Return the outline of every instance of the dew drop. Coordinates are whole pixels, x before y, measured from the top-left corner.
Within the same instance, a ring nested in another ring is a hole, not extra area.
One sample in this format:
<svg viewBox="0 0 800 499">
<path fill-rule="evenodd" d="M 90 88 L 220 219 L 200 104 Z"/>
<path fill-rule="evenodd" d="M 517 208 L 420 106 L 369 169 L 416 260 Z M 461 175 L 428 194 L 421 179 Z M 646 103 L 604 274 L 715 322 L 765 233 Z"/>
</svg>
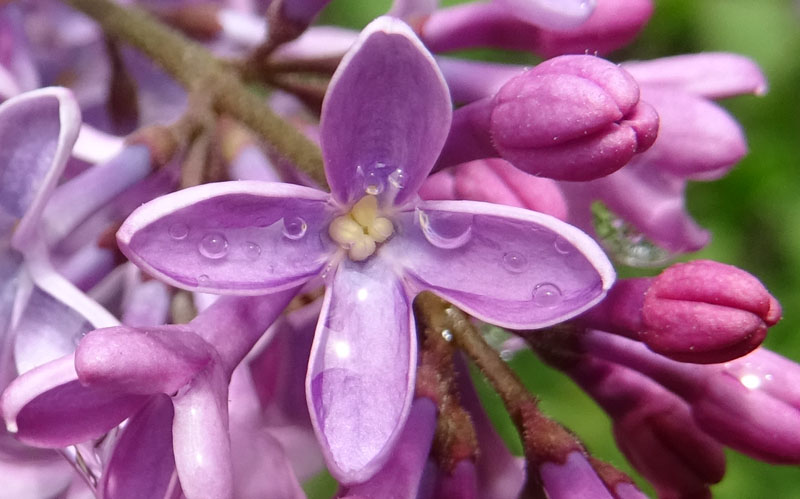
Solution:
<svg viewBox="0 0 800 499">
<path fill-rule="evenodd" d="M 210 259 L 219 259 L 224 257 L 228 252 L 228 241 L 222 234 L 214 232 L 206 235 L 202 238 L 199 244 L 199 250 L 202 255 Z"/>
<path fill-rule="evenodd" d="M 210 280 L 209 276 L 205 274 L 202 274 L 197 277 L 198 285 L 204 286 L 202 285 L 207 285 L 210 281 Z"/>
<path fill-rule="evenodd" d="M 446 329 L 443 329 L 441 333 L 442 336 L 445 341 L 450 342 L 453 340 L 453 336 L 450 330 Z"/>
<path fill-rule="evenodd" d="M 364 189 L 367 194 L 373 195 L 377 195 L 384 191 L 384 184 L 383 179 L 380 173 L 375 171 L 370 171 L 365 174 Z"/>
<path fill-rule="evenodd" d="M 540 283 L 534 288 L 533 297 L 534 304 L 541 307 L 551 308 L 557 306 L 562 300 L 562 294 L 560 289 L 555 285 L 551 283 Z"/>
<path fill-rule="evenodd" d="M 513 251 L 504 254 L 502 260 L 503 267 L 510 272 L 515 273 L 520 273 L 526 269 L 527 265 L 527 258 L 519 252 Z"/>
<path fill-rule="evenodd" d="M 333 268 L 333 265 L 334 264 L 330 263 L 325 266 L 325 267 L 320 275 L 321 279 L 327 279 L 327 278 L 330 274 Z"/>
<path fill-rule="evenodd" d="M 188 225 L 181 223 L 174 223 L 169 227 L 168 232 L 171 238 L 176 240 L 180 240 L 184 239 L 188 236 L 189 230 Z"/>
<path fill-rule="evenodd" d="M 564 238 L 559 236 L 555 239 L 554 246 L 555 250 L 559 253 L 565 255 L 570 253 L 572 249 L 572 245 Z"/>
<path fill-rule="evenodd" d="M 473 215 L 469 214 L 449 212 L 425 212 L 418 209 L 416 214 L 418 223 L 426 239 L 433 245 L 439 248 L 448 249 L 455 249 L 463 246 L 471 239 Z"/>
<path fill-rule="evenodd" d="M 299 217 L 288 217 L 283 219 L 284 226 L 283 231 L 283 235 L 290 240 L 299 240 L 306 234 L 308 227 L 306 221 Z"/>
<path fill-rule="evenodd" d="M 393 187 L 397 189 L 401 189 L 405 186 L 406 180 L 406 176 L 403 170 L 398 168 L 393 171 L 388 177 L 388 181 Z"/>
<path fill-rule="evenodd" d="M 261 254 L 261 247 L 256 243 L 247 241 L 243 244 L 242 248 L 245 254 L 249 259 L 254 260 L 258 259 Z"/>
</svg>

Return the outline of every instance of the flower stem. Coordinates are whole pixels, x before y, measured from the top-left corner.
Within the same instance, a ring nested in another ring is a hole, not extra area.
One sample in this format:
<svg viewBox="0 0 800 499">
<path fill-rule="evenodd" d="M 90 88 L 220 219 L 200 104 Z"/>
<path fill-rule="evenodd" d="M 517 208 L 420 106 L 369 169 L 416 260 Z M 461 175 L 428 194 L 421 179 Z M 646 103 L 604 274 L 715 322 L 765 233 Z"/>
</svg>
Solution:
<svg viewBox="0 0 800 499">
<path fill-rule="evenodd" d="M 583 445 L 565 428 L 542 413 L 538 408 L 538 401 L 527 389 L 515 373 L 485 341 L 471 322 L 469 317 L 456 307 L 428 292 L 424 292 L 417 298 L 416 307 L 427 322 L 448 330 L 452 334 L 453 342 L 471 358 L 487 378 L 501 398 L 520 434 L 526 459 L 528 480 L 522 495 L 527 498 L 545 498 L 538 470 L 539 466 L 547 462 L 563 463 L 571 452 L 579 452 L 587 454 Z M 593 461 L 604 466 L 604 471 L 609 466 L 599 461 Z"/>
<path fill-rule="evenodd" d="M 287 122 L 274 113 L 259 96 L 249 91 L 235 75 L 202 46 L 186 38 L 142 10 L 134 7 L 124 7 L 107 0 L 61 0 L 97 21 L 107 35 L 114 37 L 137 48 L 173 77 L 191 93 L 196 92 L 209 94 L 215 110 L 234 117 L 255 131 L 281 155 L 285 157 L 320 185 L 327 186 L 324 174 L 321 152 L 315 144 Z"/>
</svg>

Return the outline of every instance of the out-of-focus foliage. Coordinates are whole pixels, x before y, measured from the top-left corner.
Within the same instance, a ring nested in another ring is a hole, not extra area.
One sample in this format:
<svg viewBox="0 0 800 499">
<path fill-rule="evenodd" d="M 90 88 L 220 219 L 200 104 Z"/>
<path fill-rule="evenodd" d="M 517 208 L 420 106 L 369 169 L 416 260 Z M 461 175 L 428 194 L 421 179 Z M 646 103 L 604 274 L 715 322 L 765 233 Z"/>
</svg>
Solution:
<svg viewBox="0 0 800 499">
<path fill-rule="evenodd" d="M 771 85 L 765 97 L 741 97 L 722 102 L 742 124 L 749 140 L 750 153 L 728 176 L 716 182 L 689 184 L 689 210 L 699 223 L 714 234 L 710 246 L 689 258 L 709 258 L 738 266 L 758 276 L 783 305 L 784 320 L 772 329 L 764 345 L 800 362 L 800 101 L 797 97 L 800 79 L 800 4 L 789 0 L 656 0 L 656 11 L 648 27 L 633 45 L 608 57 L 613 60 L 644 59 L 704 51 L 729 51 L 749 56 L 761 65 Z M 608 418 L 566 377 L 542 365 L 531 353 L 519 354 L 511 363 L 541 401 L 542 409 L 578 434 L 593 453 L 637 477 L 644 491 L 653 492 L 629 467 L 613 442 Z M 796 467 L 768 465 L 729 451 L 728 471 L 723 482 L 713 488 L 714 497 L 722 499 L 776 498 L 791 499 L 798 497 L 800 473 Z M 335 0 L 324 14 L 323 22 L 359 28 L 388 9 L 389 0 Z M 479 383 L 479 390 L 502 434 L 518 454 L 521 450 L 516 434 L 497 397 L 485 383 Z M 327 497 L 336 487 L 330 478 L 319 477 L 305 487 L 312 497 Z M 620 268 L 620 275 L 641 274 Z"/>
</svg>

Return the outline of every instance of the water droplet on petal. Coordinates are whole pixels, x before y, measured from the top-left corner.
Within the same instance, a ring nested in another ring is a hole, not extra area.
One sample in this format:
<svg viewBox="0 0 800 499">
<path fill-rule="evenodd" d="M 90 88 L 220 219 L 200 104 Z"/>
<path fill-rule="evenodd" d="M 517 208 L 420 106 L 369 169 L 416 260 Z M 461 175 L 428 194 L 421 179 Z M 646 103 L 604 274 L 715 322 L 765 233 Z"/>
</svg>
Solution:
<svg viewBox="0 0 800 499">
<path fill-rule="evenodd" d="M 533 297 L 534 304 L 541 307 L 549 308 L 554 307 L 561 303 L 562 299 L 562 294 L 560 289 L 555 284 L 549 283 L 541 283 L 534 288 Z"/>
<path fill-rule="evenodd" d="M 257 243 L 251 242 L 245 242 L 242 247 L 245 254 L 249 259 L 253 260 L 258 259 L 261 253 L 261 247 Z"/>
<path fill-rule="evenodd" d="M 189 230 L 188 225 L 181 223 L 174 223 L 169 227 L 168 232 L 171 237 L 176 240 L 180 240 L 184 239 L 188 236 Z"/>
<path fill-rule="evenodd" d="M 299 240 L 306 234 L 308 227 L 306 221 L 299 217 L 288 217 L 284 219 L 284 224 L 283 235 L 290 240 Z"/>
<path fill-rule="evenodd" d="M 556 239 L 554 243 L 554 247 L 557 252 L 561 254 L 566 254 L 570 253 L 572 249 L 572 245 L 564 238 L 559 236 Z"/>
<path fill-rule="evenodd" d="M 219 259 L 225 257 L 228 251 L 228 240 L 220 233 L 213 232 L 205 235 L 201 240 L 199 244 L 199 250 L 202 255 L 210 259 Z"/>
<path fill-rule="evenodd" d="M 602 202 L 594 202 L 592 206 L 593 224 L 599 240 L 603 246 L 610 254 L 613 259 L 623 264 L 635 267 L 655 267 L 665 265 L 673 256 L 670 252 L 651 241 L 642 233 L 632 225 L 612 212 Z"/>
<path fill-rule="evenodd" d="M 520 273 L 526 269 L 527 265 L 527 258 L 519 252 L 513 251 L 504 254 L 502 260 L 503 267 L 510 272 L 515 273 Z"/>
<path fill-rule="evenodd" d="M 321 279 L 327 279 L 327 278 L 330 274 L 333 268 L 333 265 L 334 264 L 330 263 L 325 266 L 325 267 L 320 275 Z"/>
<path fill-rule="evenodd" d="M 384 191 L 384 184 L 383 177 L 380 172 L 374 171 L 370 171 L 365 174 L 364 189 L 367 194 L 373 195 L 377 195 Z"/>
<path fill-rule="evenodd" d="M 210 280 L 209 276 L 205 274 L 200 274 L 197 279 L 198 281 L 198 285 L 202 286 L 207 285 L 210 281 Z"/>
<path fill-rule="evenodd" d="M 473 217 L 471 214 L 437 211 L 427 212 L 417 209 L 417 221 L 426 239 L 433 245 L 439 248 L 448 249 L 455 249 L 465 245 L 469 241 L 471 237 Z"/>
<path fill-rule="evenodd" d="M 388 181 L 393 187 L 397 189 L 401 189 L 405 186 L 406 180 L 406 176 L 403 170 L 398 168 L 393 171 L 388 177 Z"/>
</svg>

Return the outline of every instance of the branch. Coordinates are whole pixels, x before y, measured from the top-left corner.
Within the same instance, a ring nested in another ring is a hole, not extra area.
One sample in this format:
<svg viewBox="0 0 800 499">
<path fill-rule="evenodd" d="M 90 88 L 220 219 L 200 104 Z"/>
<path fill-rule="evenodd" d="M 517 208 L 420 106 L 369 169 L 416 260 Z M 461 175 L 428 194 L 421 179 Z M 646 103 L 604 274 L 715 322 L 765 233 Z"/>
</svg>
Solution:
<svg viewBox="0 0 800 499">
<path fill-rule="evenodd" d="M 134 7 L 124 7 L 107 0 L 61 0 L 67 4 L 91 17 L 100 24 L 106 34 L 125 42 L 140 50 L 180 83 L 191 93 L 196 92 L 209 94 L 215 110 L 234 117 L 255 131 L 282 156 L 286 158 L 321 186 L 328 186 L 325 178 L 321 153 L 317 146 L 295 128 L 277 115 L 255 94 L 249 91 L 233 73 L 202 46 L 186 38 L 142 10 Z"/>
</svg>

